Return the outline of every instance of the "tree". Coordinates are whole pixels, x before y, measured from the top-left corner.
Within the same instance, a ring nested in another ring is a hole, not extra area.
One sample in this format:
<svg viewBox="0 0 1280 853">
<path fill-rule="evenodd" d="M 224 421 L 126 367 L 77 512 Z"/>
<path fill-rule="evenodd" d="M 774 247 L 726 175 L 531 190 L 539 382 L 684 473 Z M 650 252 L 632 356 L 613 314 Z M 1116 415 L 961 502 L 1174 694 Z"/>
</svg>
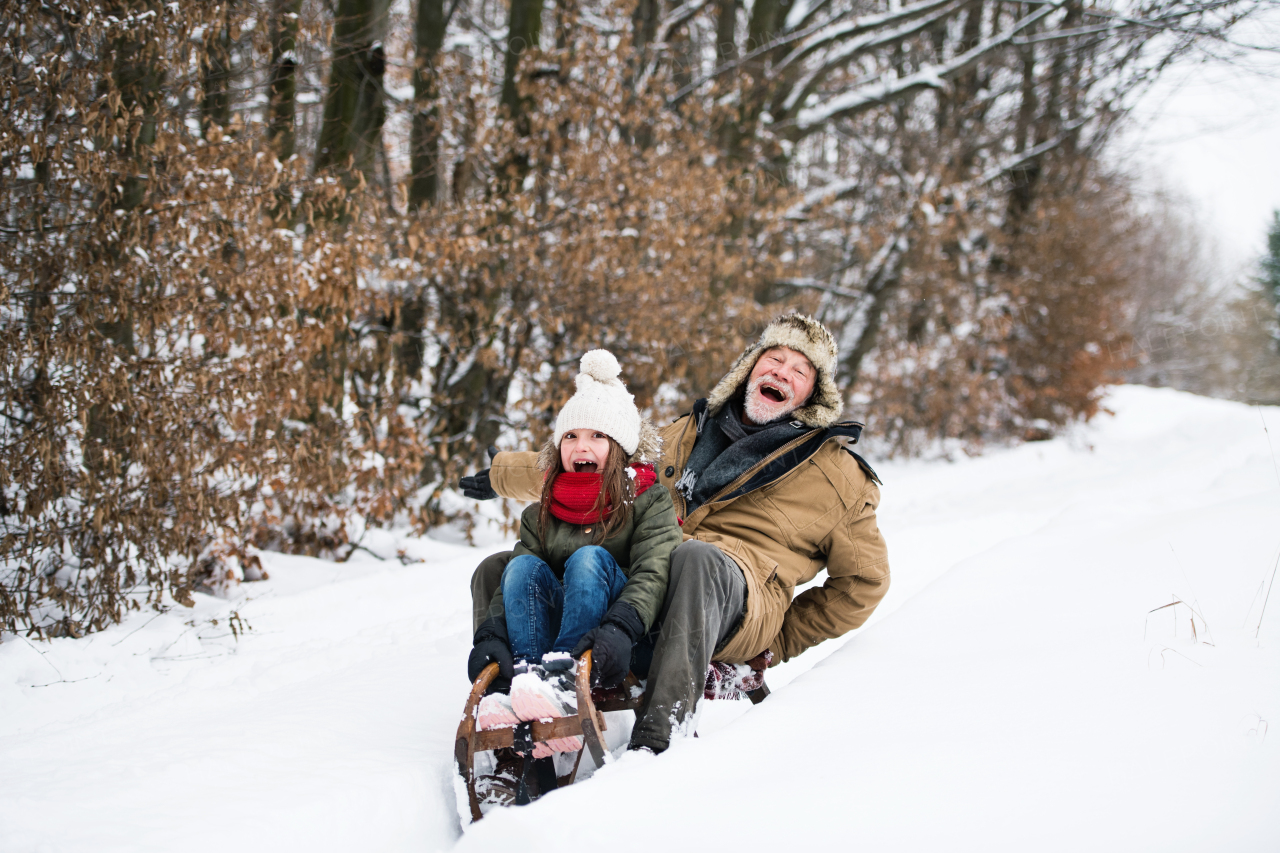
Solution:
<svg viewBox="0 0 1280 853">
<path fill-rule="evenodd" d="M 142 602 L 163 605 L 240 575 L 253 545 L 346 557 L 363 523 L 468 524 L 468 509 L 450 501 L 455 475 L 484 462 L 487 444 L 539 443 L 571 386 L 581 352 L 602 345 L 620 354 L 637 401 L 658 419 L 688 407 L 771 315 L 792 307 L 816 313 L 841 334 L 841 374 L 857 413 L 898 450 L 937 439 L 1037 438 L 1097 407 L 1097 387 L 1123 362 L 1126 256 L 1137 237 L 1122 178 L 1101 168 L 1103 150 L 1136 92 L 1198 42 L 1221 39 L 1262 0 L 1181 0 L 997 3 L 986 0 L 695 0 L 419 1 L 415 7 L 378 0 L 221 0 L 215 3 L 68 0 L 59 4 L 20 4 L 0 24 L 0 302 L 0 625 L 47 635 L 97 629 Z"/>
<path fill-rule="evenodd" d="M 256 151 L 252 135 L 224 136 L 180 95 L 208 85 L 210 41 L 198 37 L 228 24 L 216 6 L 119 2 L 108 10 L 72 0 L 56 8 L 29 5 L 0 25 L 0 72 L 9 83 L 0 120 L 0 388 L 0 629 L 44 636 L 74 636 L 104 627 L 140 606 L 189 603 L 203 552 L 223 541 L 240 554 L 255 523 L 272 511 L 272 480 L 299 477 L 298 499 L 307 499 L 309 441 L 288 433 L 308 390 L 307 359 L 332 341 L 317 315 L 343 310 L 346 294 L 305 269 L 305 258 L 326 252 L 319 237 L 302 239 L 296 259 L 268 212 L 287 173 Z"/>
<path fill-rule="evenodd" d="M 1273 216 L 1267 232 L 1267 251 L 1259 262 L 1260 270 L 1258 282 L 1263 293 L 1272 306 L 1277 323 L 1272 333 L 1280 349 L 1280 210 L 1273 211 Z"/>
<path fill-rule="evenodd" d="M 296 148 L 295 122 L 297 103 L 298 33 L 302 0 L 272 0 L 270 23 L 270 67 L 268 89 L 269 102 L 267 124 L 267 138 L 279 160 L 285 163 L 294 155 Z"/>
<path fill-rule="evenodd" d="M 386 119 L 383 79 L 386 68 L 385 40 L 388 22 L 388 3 L 384 0 L 339 0 L 334 18 L 330 70 L 324 110 L 324 119 L 316 149 L 314 168 L 317 173 L 334 170 L 343 175 L 348 187 L 355 186 L 357 172 L 365 184 L 376 184 L 375 164 L 382 145 L 382 129 Z"/>
<path fill-rule="evenodd" d="M 1280 355 L 1275 346 L 1277 327 L 1274 302 L 1266 285 L 1267 256 L 1260 261 L 1261 275 L 1224 284 L 1222 274 L 1213 259 L 1213 245 L 1205 240 L 1205 229 L 1193 219 L 1186 202 L 1157 193 L 1147 212 L 1133 220 L 1125 242 L 1125 325 L 1132 330 L 1132 342 L 1120 351 L 1127 364 L 1125 381 L 1256 403 L 1280 402 Z"/>
<path fill-rule="evenodd" d="M 439 99 L 439 56 L 449 22 L 445 9 L 444 0 L 419 0 L 415 30 L 414 99 L 411 138 L 411 175 L 408 199 L 412 210 L 437 203 L 440 181 L 439 149 L 442 117 Z M 449 11 L 456 10 L 458 4 L 454 2 Z"/>
</svg>

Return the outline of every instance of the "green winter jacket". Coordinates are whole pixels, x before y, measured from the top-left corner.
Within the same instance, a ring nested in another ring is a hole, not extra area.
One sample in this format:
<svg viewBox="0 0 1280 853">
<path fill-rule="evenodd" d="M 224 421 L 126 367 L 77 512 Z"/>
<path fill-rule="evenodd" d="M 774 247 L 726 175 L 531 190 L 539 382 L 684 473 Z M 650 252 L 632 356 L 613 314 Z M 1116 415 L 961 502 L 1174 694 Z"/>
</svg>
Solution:
<svg viewBox="0 0 1280 853">
<path fill-rule="evenodd" d="M 601 545 L 616 561 L 628 579 L 619 599 L 633 605 L 648 631 L 654 625 L 666 593 L 671 554 L 683 540 L 670 493 L 659 485 L 653 485 L 636 498 L 627 522 Z M 521 517 L 520 540 L 513 551 L 513 557 L 530 554 L 544 561 L 562 582 L 565 562 L 578 549 L 593 544 L 594 525 L 578 525 L 551 517 L 545 539 L 538 535 L 540 505 L 535 503 L 525 509 Z M 505 618 L 501 587 L 491 600 L 488 616 Z"/>
</svg>

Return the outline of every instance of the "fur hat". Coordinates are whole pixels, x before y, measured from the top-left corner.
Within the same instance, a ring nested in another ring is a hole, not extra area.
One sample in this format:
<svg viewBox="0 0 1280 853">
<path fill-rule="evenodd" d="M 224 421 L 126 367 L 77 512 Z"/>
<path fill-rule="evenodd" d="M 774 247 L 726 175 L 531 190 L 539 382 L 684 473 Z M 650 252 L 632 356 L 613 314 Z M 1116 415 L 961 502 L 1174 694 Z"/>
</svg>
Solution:
<svg viewBox="0 0 1280 853">
<path fill-rule="evenodd" d="M 829 330 L 815 319 L 798 313 L 791 313 L 777 318 L 767 325 L 757 342 L 748 347 L 708 396 L 708 412 L 714 416 L 744 387 L 760 355 L 770 349 L 781 346 L 803 354 L 814 366 L 817 373 L 809 400 L 790 414 L 792 418 L 814 428 L 824 428 L 838 422 L 845 404 L 835 384 L 838 355 L 837 343 Z"/>
<path fill-rule="evenodd" d="M 633 398 L 619 378 L 621 368 L 616 358 L 605 349 L 588 351 L 580 360 L 580 372 L 575 379 L 577 391 L 558 413 L 553 440 L 557 448 L 566 430 L 589 429 L 599 431 L 613 438 L 630 457 L 638 448 L 641 417 Z"/>
</svg>

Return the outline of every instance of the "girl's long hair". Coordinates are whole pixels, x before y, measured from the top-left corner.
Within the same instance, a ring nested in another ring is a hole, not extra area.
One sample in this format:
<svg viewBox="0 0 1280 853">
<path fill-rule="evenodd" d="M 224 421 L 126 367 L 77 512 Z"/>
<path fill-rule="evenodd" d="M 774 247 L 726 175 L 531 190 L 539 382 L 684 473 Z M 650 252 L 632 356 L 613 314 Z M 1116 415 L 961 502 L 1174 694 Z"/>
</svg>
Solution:
<svg viewBox="0 0 1280 853">
<path fill-rule="evenodd" d="M 635 496 L 635 480 L 626 473 L 627 454 L 613 438 L 609 436 L 609 452 L 601 471 L 601 487 L 592 512 L 602 514 L 602 521 L 596 525 L 592 544 L 599 545 L 625 525 L 630 515 Z M 539 537 L 545 541 L 546 533 L 552 517 L 551 508 L 554 483 L 560 474 L 565 472 L 558 446 L 552 464 L 545 478 L 540 500 L 539 523 Z M 611 508 L 608 515 L 604 516 L 605 507 Z"/>
</svg>

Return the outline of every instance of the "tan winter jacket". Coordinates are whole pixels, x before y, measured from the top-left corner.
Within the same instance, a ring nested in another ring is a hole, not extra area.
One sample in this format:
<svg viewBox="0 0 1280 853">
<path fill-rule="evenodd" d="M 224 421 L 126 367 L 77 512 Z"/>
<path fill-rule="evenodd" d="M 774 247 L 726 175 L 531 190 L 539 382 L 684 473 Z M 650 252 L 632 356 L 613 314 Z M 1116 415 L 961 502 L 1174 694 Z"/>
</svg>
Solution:
<svg viewBox="0 0 1280 853">
<path fill-rule="evenodd" d="M 748 585 L 747 610 L 741 628 L 714 657 L 725 662 L 746 662 L 768 648 L 775 654 L 775 663 L 787 660 L 824 640 L 837 637 L 862 625 L 889 589 L 887 546 L 875 523 L 880 491 L 863 464 L 842 446 L 840 427 L 804 429 L 798 437 L 751 469 L 686 518 L 684 499 L 674 488 L 698 436 L 692 415 L 685 415 L 661 431 L 663 456 L 656 467 L 660 484 L 671 492 L 686 540 L 696 539 L 716 545 L 742 568 Z M 498 453 L 491 468 L 491 485 L 500 495 L 516 499 L 537 500 L 541 479 L 536 453 Z M 793 598 L 795 587 L 814 579 L 825 566 L 828 576 L 823 585 Z"/>
</svg>

